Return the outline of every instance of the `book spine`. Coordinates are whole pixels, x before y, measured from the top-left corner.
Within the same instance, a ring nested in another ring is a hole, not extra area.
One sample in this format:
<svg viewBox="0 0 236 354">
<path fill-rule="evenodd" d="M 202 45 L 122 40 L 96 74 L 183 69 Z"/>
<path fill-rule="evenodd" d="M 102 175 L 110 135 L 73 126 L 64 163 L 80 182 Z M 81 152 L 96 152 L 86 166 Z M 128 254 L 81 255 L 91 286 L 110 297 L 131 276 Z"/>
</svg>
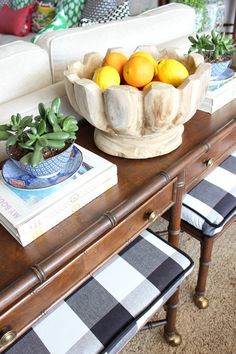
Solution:
<svg viewBox="0 0 236 354">
<path fill-rule="evenodd" d="M 83 163 L 85 164 L 82 170 L 84 173 L 80 174 L 79 170 L 72 176 L 66 180 L 61 184 L 57 184 L 51 189 L 51 193 L 44 193 L 43 199 L 38 200 L 36 195 L 36 202 L 30 205 L 22 198 L 17 195 L 12 191 L 12 187 L 8 187 L 1 177 L 0 180 L 0 217 L 4 218 L 16 228 L 20 225 L 44 210 L 52 204 L 58 202 L 68 194 L 80 188 L 81 190 L 85 188 L 100 176 L 102 176 L 112 169 L 117 171 L 117 166 L 109 161 L 77 145 L 75 145 L 83 151 Z M 91 166 L 90 170 L 86 165 Z M 30 193 L 29 189 L 26 193 Z M 34 195 L 31 199 L 34 200 Z"/>
<path fill-rule="evenodd" d="M 36 239 L 40 236 L 65 219 L 93 200 L 112 187 L 117 183 L 118 179 L 117 175 L 115 175 L 100 183 L 100 185 L 97 181 L 96 185 L 90 186 L 89 190 L 87 189 L 78 192 L 74 191 L 61 200 L 45 210 L 34 218 L 19 227 L 17 231 L 18 235 L 14 235 L 14 236 L 22 246 L 25 246 Z"/>
<path fill-rule="evenodd" d="M 209 113 L 213 113 L 217 110 L 231 101 L 236 98 L 236 77 L 234 76 L 231 80 L 227 82 L 218 89 L 214 91 L 208 91 L 206 96 L 202 101 L 200 104 L 198 109 Z"/>
<path fill-rule="evenodd" d="M 233 91 L 226 91 L 221 94 L 220 97 L 214 98 L 214 100 L 212 100 L 212 103 L 208 102 L 203 100 L 203 101 L 200 105 L 199 109 L 202 111 L 210 113 L 214 113 L 214 112 L 230 102 L 236 98 L 236 90 L 231 90 Z"/>
</svg>

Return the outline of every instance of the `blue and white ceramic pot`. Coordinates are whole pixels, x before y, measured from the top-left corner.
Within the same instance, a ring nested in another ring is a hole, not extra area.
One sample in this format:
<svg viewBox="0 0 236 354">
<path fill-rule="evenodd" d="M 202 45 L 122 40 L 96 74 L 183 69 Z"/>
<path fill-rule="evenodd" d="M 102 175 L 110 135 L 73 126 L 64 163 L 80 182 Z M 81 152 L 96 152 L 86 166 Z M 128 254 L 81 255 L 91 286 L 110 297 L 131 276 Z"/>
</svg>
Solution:
<svg viewBox="0 0 236 354">
<path fill-rule="evenodd" d="M 16 160 L 11 157 L 10 156 L 11 159 L 18 167 L 26 172 L 31 175 L 40 178 L 46 178 L 51 177 L 55 175 L 64 170 L 71 154 L 72 150 L 73 144 L 72 144 L 65 150 L 59 154 L 45 160 L 44 160 L 34 167 L 29 164 L 25 165 Z M 10 157 L 9 153 L 8 154 Z"/>
<path fill-rule="evenodd" d="M 223 74 L 230 65 L 232 60 L 231 59 L 229 60 L 220 62 L 212 63 L 211 64 L 211 77 L 218 77 Z"/>
</svg>

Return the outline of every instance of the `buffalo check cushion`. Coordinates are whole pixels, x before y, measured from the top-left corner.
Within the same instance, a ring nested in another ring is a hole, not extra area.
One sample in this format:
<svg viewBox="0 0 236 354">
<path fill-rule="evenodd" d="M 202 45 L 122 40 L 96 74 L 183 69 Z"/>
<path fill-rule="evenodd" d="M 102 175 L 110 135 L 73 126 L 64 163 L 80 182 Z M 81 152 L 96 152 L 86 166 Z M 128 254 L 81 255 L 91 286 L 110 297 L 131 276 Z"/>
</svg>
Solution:
<svg viewBox="0 0 236 354">
<path fill-rule="evenodd" d="M 57 305 L 41 319 L 33 325 L 32 329 L 9 349 L 6 353 L 17 354 L 59 354 L 66 353 L 71 354 L 116 353 L 121 350 L 145 323 L 170 297 L 193 267 L 192 260 L 186 255 L 152 233 L 145 230 L 123 250 L 119 254 L 114 256 L 71 295 L 66 299 Z"/>
<path fill-rule="evenodd" d="M 204 235 L 213 236 L 222 230 L 224 226 L 232 217 L 236 215 L 236 149 L 233 153 L 207 176 L 195 187 L 187 194 L 184 197 L 182 211 L 182 219 L 203 232 Z"/>
</svg>

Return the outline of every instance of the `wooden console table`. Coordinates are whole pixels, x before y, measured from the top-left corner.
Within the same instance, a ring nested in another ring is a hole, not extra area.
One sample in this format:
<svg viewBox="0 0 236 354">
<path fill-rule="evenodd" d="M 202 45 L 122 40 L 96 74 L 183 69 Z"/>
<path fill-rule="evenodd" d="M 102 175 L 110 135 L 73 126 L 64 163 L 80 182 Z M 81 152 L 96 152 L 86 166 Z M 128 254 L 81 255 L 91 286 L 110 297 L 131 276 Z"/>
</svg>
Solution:
<svg viewBox="0 0 236 354">
<path fill-rule="evenodd" d="M 104 154 L 93 145 L 93 129 L 90 125 L 80 128 L 77 143 L 118 164 L 118 184 L 24 248 L 0 225 L 0 330 L 6 327 L 15 331 L 19 336 L 27 329 L 51 307 L 74 291 L 89 275 L 93 271 L 116 253 L 167 210 L 171 209 L 171 219 L 169 229 L 169 241 L 177 246 L 180 223 L 180 215 L 182 194 L 191 188 L 226 157 L 236 147 L 236 121 L 234 114 L 236 110 L 236 100 L 214 113 L 212 117 L 208 113 L 198 112 L 185 126 L 182 145 L 170 154 L 150 159 L 140 160 L 132 160 L 114 157 Z"/>
</svg>

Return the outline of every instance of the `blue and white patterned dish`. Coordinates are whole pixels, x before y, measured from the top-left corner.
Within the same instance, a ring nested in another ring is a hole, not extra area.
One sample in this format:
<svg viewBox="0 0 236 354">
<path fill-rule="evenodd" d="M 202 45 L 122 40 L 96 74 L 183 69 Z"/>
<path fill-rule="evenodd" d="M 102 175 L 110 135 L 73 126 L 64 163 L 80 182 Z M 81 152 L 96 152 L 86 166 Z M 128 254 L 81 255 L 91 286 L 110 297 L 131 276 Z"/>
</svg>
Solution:
<svg viewBox="0 0 236 354">
<path fill-rule="evenodd" d="M 210 79 L 210 81 L 214 81 L 213 82 L 217 81 L 221 81 L 221 82 L 230 78 L 235 74 L 235 71 L 228 67 L 221 75 L 217 76 L 212 76 Z"/>
<path fill-rule="evenodd" d="M 82 154 L 80 150 L 75 146 L 73 146 L 70 157 L 67 163 L 65 168 L 56 175 L 51 177 L 45 178 L 38 178 L 28 174 L 28 173 L 17 167 L 15 163 L 10 160 L 10 159 L 6 161 L 3 167 L 2 172 L 3 178 L 6 183 L 13 187 L 26 190 L 33 190 L 47 188 L 52 187 L 64 181 L 70 177 L 77 172 L 81 165 L 83 160 Z"/>
</svg>

